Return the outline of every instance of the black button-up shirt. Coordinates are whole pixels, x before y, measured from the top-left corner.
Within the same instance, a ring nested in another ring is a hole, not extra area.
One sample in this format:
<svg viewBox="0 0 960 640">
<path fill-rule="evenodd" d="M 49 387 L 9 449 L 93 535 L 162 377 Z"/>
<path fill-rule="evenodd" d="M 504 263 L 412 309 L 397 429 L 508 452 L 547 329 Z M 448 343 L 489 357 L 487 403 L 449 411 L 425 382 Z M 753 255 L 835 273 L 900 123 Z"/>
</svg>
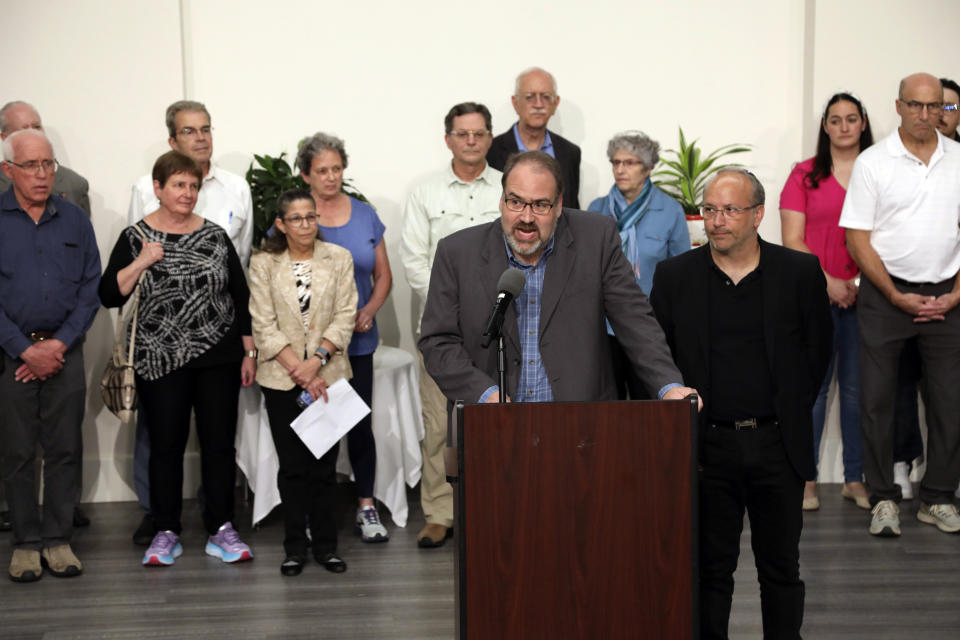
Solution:
<svg viewBox="0 0 960 640">
<path fill-rule="evenodd" d="M 25 334 L 35 331 L 50 331 L 69 348 L 79 343 L 91 325 L 100 305 L 97 290 L 101 269 L 100 259 L 92 225 L 86 212 L 56 195 L 47 199 L 46 209 L 36 224 L 20 205 L 12 187 L 0 195 L 0 346 L 12 358 L 16 358 L 32 344 Z"/>
<path fill-rule="evenodd" d="M 773 417 L 775 413 L 773 398 L 774 388 L 765 343 L 763 318 L 762 273 L 760 266 L 735 284 L 716 264 L 711 264 L 708 289 L 709 347 L 711 400 L 708 417 L 712 419 L 726 421 L 757 417 Z"/>
</svg>

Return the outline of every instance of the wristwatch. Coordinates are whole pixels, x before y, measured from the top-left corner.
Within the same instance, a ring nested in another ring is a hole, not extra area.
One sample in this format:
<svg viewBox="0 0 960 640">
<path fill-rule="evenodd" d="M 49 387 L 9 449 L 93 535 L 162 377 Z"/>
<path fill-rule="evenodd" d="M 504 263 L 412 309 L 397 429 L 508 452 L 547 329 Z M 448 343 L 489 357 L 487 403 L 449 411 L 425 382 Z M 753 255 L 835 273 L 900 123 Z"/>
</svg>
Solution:
<svg viewBox="0 0 960 640">
<path fill-rule="evenodd" d="M 325 366 L 329 360 L 330 354 L 327 350 L 320 346 L 316 350 L 313 355 L 321 360 L 321 367 Z"/>
</svg>

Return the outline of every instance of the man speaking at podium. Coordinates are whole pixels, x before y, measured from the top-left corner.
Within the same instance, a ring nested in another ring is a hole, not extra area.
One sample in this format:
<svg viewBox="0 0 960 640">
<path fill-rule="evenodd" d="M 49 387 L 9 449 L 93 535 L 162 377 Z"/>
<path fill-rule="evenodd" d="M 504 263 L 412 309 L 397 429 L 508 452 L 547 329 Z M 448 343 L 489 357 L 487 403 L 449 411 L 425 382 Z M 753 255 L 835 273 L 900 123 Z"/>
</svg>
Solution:
<svg viewBox="0 0 960 640">
<path fill-rule="evenodd" d="M 604 319 L 608 318 L 632 364 L 652 395 L 664 399 L 680 399 L 696 391 L 684 386 L 659 326 L 625 256 L 614 221 L 598 214 L 562 208 L 563 186 L 560 167 L 554 159 L 539 150 L 513 155 L 504 167 L 499 220 L 461 230 L 440 241 L 432 270 L 419 343 L 427 369 L 449 401 L 498 402 L 502 391 L 497 384 L 497 348 L 483 348 L 483 336 L 505 269 L 519 269 L 526 278 L 522 289 L 505 311 L 503 326 L 507 375 L 507 399 L 524 402 L 617 400 L 613 369 Z"/>
</svg>

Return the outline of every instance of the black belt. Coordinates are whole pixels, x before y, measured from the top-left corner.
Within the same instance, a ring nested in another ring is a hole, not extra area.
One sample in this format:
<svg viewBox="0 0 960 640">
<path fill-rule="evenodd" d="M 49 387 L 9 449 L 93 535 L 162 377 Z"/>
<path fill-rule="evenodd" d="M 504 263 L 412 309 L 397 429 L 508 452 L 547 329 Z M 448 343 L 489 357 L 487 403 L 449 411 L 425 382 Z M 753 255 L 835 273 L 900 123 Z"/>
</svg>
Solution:
<svg viewBox="0 0 960 640">
<path fill-rule="evenodd" d="M 27 336 L 32 342 L 41 342 L 50 339 L 54 337 L 54 332 L 50 331 L 33 331 L 27 334 Z"/>
<path fill-rule="evenodd" d="M 778 424 L 777 419 L 773 417 L 765 418 L 752 418 L 730 421 L 722 421 L 710 420 L 708 423 L 709 425 L 727 429 L 740 430 L 752 430 L 770 426 L 774 426 Z"/>
<path fill-rule="evenodd" d="M 910 282 L 898 277 L 892 276 L 890 276 L 892 282 L 899 285 L 904 286 L 910 287 L 933 286 L 938 285 L 943 283 L 925 282 Z M 942 281 L 945 283 L 946 281 Z"/>
</svg>

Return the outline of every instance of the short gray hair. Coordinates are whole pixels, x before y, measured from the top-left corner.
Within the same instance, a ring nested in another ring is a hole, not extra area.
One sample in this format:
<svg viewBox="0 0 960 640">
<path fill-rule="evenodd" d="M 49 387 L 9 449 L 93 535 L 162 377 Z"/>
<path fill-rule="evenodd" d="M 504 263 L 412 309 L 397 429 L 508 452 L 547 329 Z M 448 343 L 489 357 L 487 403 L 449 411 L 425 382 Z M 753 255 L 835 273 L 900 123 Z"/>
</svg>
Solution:
<svg viewBox="0 0 960 640">
<path fill-rule="evenodd" d="M 317 132 L 312 136 L 307 137 L 301 140 L 296 159 L 297 166 L 301 173 L 309 175 L 314 157 L 325 150 L 333 151 L 339 154 L 344 170 L 348 165 L 348 158 L 343 140 L 335 136 L 321 132 Z"/>
<path fill-rule="evenodd" d="M 3 140 L 2 147 L 3 161 L 12 162 L 15 156 L 14 141 L 18 138 L 24 136 L 35 136 L 45 141 L 50 145 L 52 150 L 52 145 L 43 131 L 32 129 L 23 129 L 12 133 Z"/>
<path fill-rule="evenodd" d="M 737 174 L 745 177 L 748 181 L 752 189 L 751 206 L 765 205 L 765 190 L 758 178 L 751 171 L 744 167 L 730 166 L 721 169 L 709 179 L 704 188 L 703 193 L 705 193 L 716 180 L 725 174 Z"/>
<path fill-rule="evenodd" d="M 521 72 L 516 78 L 514 95 L 519 97 L 520 91 L 520 86 L 523 78 L 527 75 L 536 72 L 540 72 L 546 74 L 550 79 L 553 93 L 556 97 L 557 93 L 557 83 L 555 78 L 551 73 L 540 67 L 531 67 Z"/>
<path fill-rule="evenodd" d="M 0 107 L 0 133 L 6 133 L 9 128 L 9 123 L 6 116 L 6 113 L 9 108 L 19 106 L 23 106 L 28 107 L 36 113 L 39 118 L 39 113 L 33 105 L 24 101 L 14 100 L 16 101 L 11 101 Z"/>
<path fill-rule="evenodd" d="M 166 110 L 165 121 L 170 138 L 176 138 L 175 118 L 176 114 L 182 111 L 193 111 L 205 113 L 208 119 L 212 122 L 210 114 L 204 104 L 198 101 L 186 100 L 180 100 L 170 105 Z"/>
<path fill-rule="evenodd" d="M 608 143 L 607 152 L 608 158 L 612 161 L 615 154 L 619 149 L 636 156 L 643 164 L 645 169 L 652 170 L 658 162 L 660 145 L 641 131 L 626 131 L 616 134 Z"/>
</svg>

